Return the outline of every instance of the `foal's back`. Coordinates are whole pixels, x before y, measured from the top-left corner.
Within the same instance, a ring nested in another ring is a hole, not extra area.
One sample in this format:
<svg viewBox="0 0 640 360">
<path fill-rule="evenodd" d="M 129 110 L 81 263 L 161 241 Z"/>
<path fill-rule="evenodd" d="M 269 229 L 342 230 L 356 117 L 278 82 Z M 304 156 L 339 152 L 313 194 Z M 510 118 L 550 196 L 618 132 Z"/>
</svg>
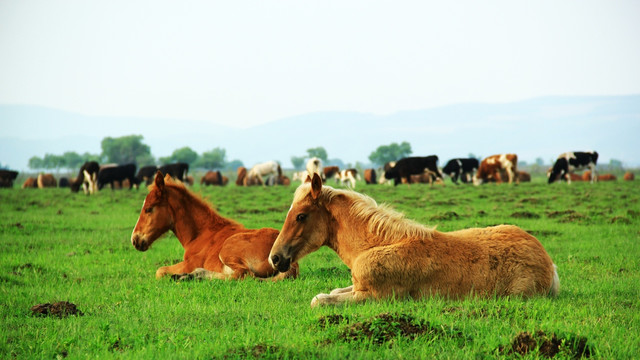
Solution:
<svg viewBox="0 0 640 360">
<path fill-rule="evenodd" d="M 445 233 L 434 231 L 430 239 L 410 239 L 391 245 L 370 250 L 358 258 L 352 270 L 355 289 L 370 289 L 374 297 L 404 296 L 419 297 L 435 294 L 455 298 L 460 298 L 472 293 L 483 296 L 493 296 L 547 294 L 551 288 L 554 275 L 554 266 L 550 258 L 538 240 L 518 227 L 509 225 L 502 225 L 486 228 L 474 228 Z"/>
<path fill-rule="evenodd" d="M 547 294 L 550 290 L 554 275 L 555 269 L 552 261 L 540 242 L 533 236 L 520 228 L 512 225 L 501 225 L 485 228 L 474 228 L 445 233 L 436 233 L 434 237 L 434 243 L 442 242 L 447 243 L 452 251 L 450 257 L 451 261 L 459 264 L 456 276 L 465 279 L 464 283 L 472 283 L 474 292 L 483 293 L 487 295 L 519 295 L 530 296 L 536 294 Z"/>
</svg>

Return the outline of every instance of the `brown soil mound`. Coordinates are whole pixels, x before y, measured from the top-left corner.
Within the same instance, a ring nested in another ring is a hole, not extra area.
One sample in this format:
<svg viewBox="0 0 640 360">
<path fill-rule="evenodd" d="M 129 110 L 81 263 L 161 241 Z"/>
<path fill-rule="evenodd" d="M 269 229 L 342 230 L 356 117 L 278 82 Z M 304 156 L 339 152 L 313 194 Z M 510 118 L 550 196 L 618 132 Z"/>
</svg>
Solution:
<svg viewBox="0 0 640 360">
<path fill-rule="evenodd" d="M 380 344 L 391 341 L 399 336 L 408 337 L 414 339 L 419 336 L 429 336 L 434 338 L 443 337 L 462 337 L 461 333 L 448 331 L 441 327 L 432 326 L 429 322 L 422 321 L 405 314 L 394 314 L 384 313 L 374 317 L 369 320 L 357 323 L 344 330 L 340 338 L 347 341 L 357 341 L 363 339 L 370 339 L 375 343 Z"/>
<path fill-rule="evenodd" d="M 343 321 L 347 321 L 349 320 L 342 315 L 338 314 L 333 314 L 335 315 L 331 315 L 321 316 L 318 321 L 318 322 L 321 328 L 324 328 L 328 326 L 335 325 L 336 325 Z"/>
<path fill-rule="evenodd" d="M 527 332 L 519 333 L 513 340 L 510 346 L 501 348 L 501 352 L 509 354 L 516 353 L 523 356 L 530 352 L 538 351 L 541 356 L 548 358 L 552 358 L 562 351 L 564 357 L 581 358 L 585 357 L 587 358 L 591 356 L 592 349 L 587 344 L 587 339 L 583 337 L 573 338 L 561 338 L 554 334 L 549 335 L 542 331 L 537 331 L 534 335 Z"/>
<path fill-rule="evenodd" d="M 532 219 L 536 219 L 540 218 L 540 215 L 531 212 L 523 211 L 521 212 L 515 212 L 511 214 L 511 217 L 515 218 Z"/>
<path fill-rule="evenodd" d="M 40 304 L 35 305 L 30 308 L 34 316 L 52 316 L 60 318 L 66 317 L 72 315 L 76 316 L 80 316 L 84 315 L 82 311 L 79 310 L 75 304 L 65 301 L 60 301 L 60 302 Z"/>
</svg>

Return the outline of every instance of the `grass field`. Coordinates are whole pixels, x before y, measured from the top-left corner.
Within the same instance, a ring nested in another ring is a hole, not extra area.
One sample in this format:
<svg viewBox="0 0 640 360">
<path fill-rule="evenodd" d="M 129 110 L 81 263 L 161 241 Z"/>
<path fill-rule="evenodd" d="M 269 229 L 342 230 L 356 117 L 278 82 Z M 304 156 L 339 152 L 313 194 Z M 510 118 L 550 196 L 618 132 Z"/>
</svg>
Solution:
<svg viewBox="0 0 640 360">
<path fill-rule="evenodd" d="M 95 358 L 196 359 L 219 358 L 330 359 L 503 358 L 542 358 L 557 353 L 555 358 L 589 357 L 611 359 L 640 358 L 640 182 L 581 183 L 548 185 L 541 179 L 519 185 L 453 186 L 367 186 L 359 182 L 357 189 L 419 221 L 443 231 L 507 223 L 518 225 L 538 237 L 558 267 L 561 283 L 560 297 L 467 299 L 459 301 L 433 298 L 420 301 L 394 300 L 311 310 L 309 304 L 315 294 L 351 284 L 349 270 L 331 250 L 324 248 L 302 260 L 300 279 L 274 283 L 247 279 L 243 281 L 175 282 L 168 279 L 155 280 L 156 268 L 179 261 L 184 252 L 171 233 L 142 254 L 133 248 L 129 239 L 147 191 L 103 191 L 92 198 L 63 189 L 38 190 L 0 189 L 0 358 Z M 224 187 L 192 188 L 206 199 L 222 214 L 252 227 L 281 227 L 296 187 L 242 188 L 231 185 Z M 70 316 L 35 316 L 31 309 L 34 305 L 63 301 L 75 304 L 81 313 Z"/>
</svg>

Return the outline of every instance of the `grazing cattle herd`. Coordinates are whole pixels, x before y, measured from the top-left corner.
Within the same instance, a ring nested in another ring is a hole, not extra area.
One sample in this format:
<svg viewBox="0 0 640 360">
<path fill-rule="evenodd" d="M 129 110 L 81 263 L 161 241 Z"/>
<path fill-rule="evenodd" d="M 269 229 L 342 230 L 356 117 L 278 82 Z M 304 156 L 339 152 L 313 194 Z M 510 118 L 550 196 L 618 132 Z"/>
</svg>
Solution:
<svg viewBox="0 0 640 360">
<path fill-rule="evenodd" d="M 481 161 L 475 158 L 452 158 L 442 168 L 438 167 L 438 156 L 408 157 L 386 163 L 379 169 L 368 168 L 362 170 L 362 179 L 358 170 L 354 168 L 341 169 L 336 165 L 323 166 L 323 161 L 315 156 L 306 162 L 306 170 L 291 173 L 291 179 L 284 174 L 278 162 L 270 161 L 258 164 L 249 169 L 242 166 L 237 168 L 236 186 L 261 186 L 290 185 L 291 181 L 305 182 L 308 174 L 317 173 L 324 183 L 333 178 L 336 184 L 355 189 L 358 180 L 363 179 L 366 184 L 402 184 L 427 183 L 431 185 L 435 182 L 444 185 L 444 176 L 448 176 L 455 185 L 468 184 L 480 185 L 484 183 L 518 183 L 531 181 L 531 174 L 518 170 L 518 155 L 511 153 L 504 153 L 486 157 Z M 52 174 L 40 174 L 25 179 L 22 188 L 69 187 L 72 192 L 78 192 L 81 187 L 86 195 L 94 194 L 108 185 L 113 189 L 130 188 L 138 188 L 141 184 L 150 185 L 158 171 L 169 175 L 173 179 L 193 186 L 193 177 L 188 175 L 189 167 L 187 163 L 175 163 L 158 166 L 142 166 L 136 174 L 136 164 L 106 164 L 100 165 L 94 161 L 83 163 L 75 178 L 60 178 L 58 183 Z M 612 174 L 597 174 L 596 167 L 599 153 L 592 151 L 584 152 L 574 151 L 560 154 L 553 165 L 547 172 L 548 184 L 558 181 L 565 181 L 569 184 L 576 181 L 612 181 L 618 178 Z M 206 172 L 200 179 L 200 186 L 226 186 L 230 179 L 219 170 Z M 0 187 L 12 187 L 18 175 L 16 171 L 0 170 Z M 635 180 L 634 172 L 627 171 L 622 178 L 626 181 Z M 582 175 L 574 173 L 585 169 Z"/>
</svg>

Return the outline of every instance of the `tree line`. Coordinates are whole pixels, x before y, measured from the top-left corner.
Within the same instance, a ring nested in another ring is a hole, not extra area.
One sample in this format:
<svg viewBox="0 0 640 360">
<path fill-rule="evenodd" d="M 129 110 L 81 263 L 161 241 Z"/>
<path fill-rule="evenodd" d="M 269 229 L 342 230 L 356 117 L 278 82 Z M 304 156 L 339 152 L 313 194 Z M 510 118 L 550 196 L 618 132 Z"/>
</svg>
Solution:
<svg viewBox="0 0 640 360">
<path fill-rule="evenodd" d="M 133 163 L 140 167 L 150 165 L 163 165 L 178 162 L 188 163 L 192 168 L 235 170 L 244 164 L 239 160 L 228 161 L 225 148 L 217 147 L 199 154 L 187 146 L 177 149 L 169 156 L 156 159 L 152 156 L 150 147 L 143 143 L 143 135 L 130 135 L 116 138 L 106 137 L 101 142 L 101 154 L 91 154 L 87 152 L 80 154 L 73 151 L 66 152 L 61 155 L 47 154 L 42 157 L 34 156 L 29 159 L 28 166 L 31 170 L 54 169 L 76 169 L 88 161 L 96 161 L 100 163 L 114 163 L 118 164 Z M 388 162 L 397 160 L 412 155 L 411 143 L 404 142 L 378 146 L 367 158 L 373 165 L 381 166 Z M 334 165 L 344 168 L 352 166 L 349 164 L 345 164 L 339 159 L 330 159 L 326 150 L 322 146 L 306 149 L 307 153 L 301 156 L 292 156 L 290 159 L 294 169 L 299 170 L 304 169 L 307 160 L 313 157 L 320 158 L 325 166 Z M 530 165 L 533 170 L 547 171 L 542 158 L 537 158 L 533 164 L 528 164 L 524 161 L 519 162 L 520 167 Z M 612 158 L 608 165 L 603 164 L 598 166 L 614 170 L 622 169 L 622 162 Z M 361 163 L 356 163 L 354 167 L 363 167 Z M 470 153 L 468 157 L 481 158 Z M 556 160 L 552 159 L 551 164 Z"/>
<path fill-rule="evenodd" d="M 106 137 L 101 142 L 101 154 L 91 154 L 87 152 L 83 154 L 79 154 L 73 151 L 68 151 L 61 155 L 47 154 L 43 157 L 33 156 L 28 160 L 28 167 L 33 170 L 48 169 L 76 169 L 82 166 L 86 161 L 96 161 L 100 163 L 114 163 L 119 164 L 134 163 L 140 167 L 150 165 L 161 165 L 178 162 L 184 162 L 193 167 L 199 168 L 214 169 L 236 168 L 243 165 L 240 160 L 227 161 L 225 149 L 217 147 L 199 154 L 187 146 L 177 149 L 169 156 L 156 159 L 152 156 L 150 147 L 143 143 L 143 135 L 130 135 L 116 138 Z"/>
<path fill-rule="evenodd" d="M 114 163 L 118 164 L 133 163 L 140 167 L 150 165 L 161 165 L 178 162 L 188 163 L 192 168 L 215 169 L 226 169 L 235 170 L 244 164 L 239 160 L 228 161 L 225 148 L 217 147 L 199 154 L 187 146 L 177 149 L 169 156 L 156 159 L 152 156 L 150 147 L 143 143 L 143 135 L 130 135 L 121 137 L 106 137 L 101 142 L 101 154 L 93 154 L 86 152 L 82 155 L 70 150 L 60 155 L 46 153 L 43 157 L 34 156 L 29 159 L 28 166 L 32 170 L 55 169 L 67 169 L 71 170 L 79 168 L 87 161 L 96 161 L 100 163 Z M 389 161 L 393 161 L 408 156 L 412 153 L 411 146 L 407 141 L 399 144 L 395 143 L 380 146 L 370 154 L 369 159 L 372 163 L 380 166 Z M 325 165 L 335 165 L 343 168 L 348 167 L 339 159 L 329 159 L 327 151 L 321 146 L 307 149 L 306 155 L 291 157 L 291 162 L 295 169 L 303 169 L 308 159 L 314 157 L 320 158 Z"/>
</svg>

